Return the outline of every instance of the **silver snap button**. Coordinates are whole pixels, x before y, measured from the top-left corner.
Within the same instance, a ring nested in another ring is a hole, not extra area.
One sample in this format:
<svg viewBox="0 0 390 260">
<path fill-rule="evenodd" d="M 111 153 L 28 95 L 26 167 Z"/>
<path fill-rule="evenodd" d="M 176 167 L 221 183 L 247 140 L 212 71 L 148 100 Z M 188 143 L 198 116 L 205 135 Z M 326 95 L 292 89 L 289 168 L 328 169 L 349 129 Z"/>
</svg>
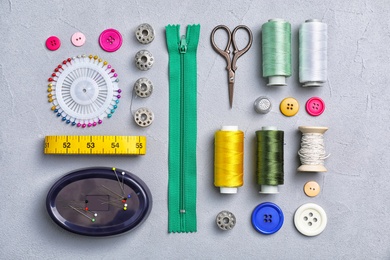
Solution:
<svg viewBox="0 0 390 260">
<path fill-rule="evenodd" d="M 147 108 L 140 108 L 135 112 L 134 117 L 134 119 L 137 124 L 142 127 L 146 127 L 153 123 L 154 117 L 154 113 L 150 110 Z"/>
<path fill-rule="evenodd" d="M 135 32 L 136 37 L 139 42 L 143 44 L 147 44 L 153 41 L 155 37 L 155 32 L 152 26 L 146 23 L 142 24 L 140 24 L 137 28 Z"/>
<path fill-rule="evenodd" d="M 137 96 L 144 98 L 148 97 L 152 94 L 153 88 L 153 84 L 149 79 L 145 78 L 141 78 L 137 80 L 134 85 L 134 90 Z"/>
<path fill-rule="evenodd" d="M 137 68 L 144 71 L 148 70 L 153 66 L 154 60 L 153 54 L 146 50 L 142 50 L 138 52 L 137 52 L 135 56 L 135 61 Z"/>
</svg>

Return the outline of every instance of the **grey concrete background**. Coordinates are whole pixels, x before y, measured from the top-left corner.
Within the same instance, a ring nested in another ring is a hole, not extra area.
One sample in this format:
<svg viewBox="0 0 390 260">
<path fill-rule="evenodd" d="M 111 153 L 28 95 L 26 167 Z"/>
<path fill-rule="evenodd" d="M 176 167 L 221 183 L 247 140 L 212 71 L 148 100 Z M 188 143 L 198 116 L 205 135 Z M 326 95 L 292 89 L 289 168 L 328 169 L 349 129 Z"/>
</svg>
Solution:
<svg viewBox="0 0 390 260">
<path fill-rule="evenodd" d="M 390 259 L 389 118 L 390 3 L 384 0 L 366 1 L 285 1 L 144 1 L 36 1 L 0 0 L 0 7 L 0 111 L 0 161 L 2 166 L 0 184 L 1 197 L 0 210 L 0 259 L 305 259 Z M 167 234 L 168 77 L 167 72 L 168 56 L 165 43 L 165 26 L 170 23 L 185 25 L 192 23 L 201 23 L 201 35 L 198 52 L 198 232 L 191 234 Z M 147 183 L 154 195 L 154 205 L 149 219 L 133 232 L 115 237 L 97 239 L 75 235 L 63 230 L 51 221 L 45 210 L 45 197 L 52 183 L 69 171 L 83 167 L 100 165 L 122 168 L 133 172 Z M 110 62 L 119 74 L 123 97 L 115 115 L 101 126 L 84 130 L 66 125 L 53 115 L 47 102 L 47 79 L 56 65 L 65 58 L 84 53 L 99 55 Z M 147 155 L 142 157 L 74 156 L 48 156 L 43 154 L 43 139 L 45 135 L 147 135 Z M 221 196 L 213 185 L 213 134 L 222 125 L 238 125 L 245 133 L 245 185 L 234 196 Z M 298 27 L 308 18 L 320 18 L 329 25 L 329 79 L 323 88 L 303 89 L 298 82 Z M 285 18 L 292 24 L 293 74 L 286 87 L 270 88 L 261 76 L 261 26 L 268 18 Z M 278 195 L 260 196 L 254 180 L 255 166 L 255 131 L 266 125 L 275 125 L 285 132 L 285 184 Z M 229 110 L 225 62 L 210 46 L 210 31 L 219 23 L 233 28 L 240 23 L 249 26 L 254 33 L 254 43 L 250 51 L 239 59 L 233 109 Z M 301 136 L 298 130 L 299 125 L 328 126 L 329 130 L 325 136 L 326 149 L 332 155 L 326 160 L 327 174 L 296 173 L 299 163 L 297 155 Z M 308 238 L 297 232 L 293 223 L 293 214 L 300 205 L 308 202 L 320 204 L 328 214 L 328 226 L 320 236 Z M 250 221 L 251 212 L 260 202 L 273 201 L 283 209 L 286 221 L 280 231 L 270 236 L 261 235 L 252 228 Z M 144 75 L 155 82 L 155 90 L 151 98 L 134 100 L 133 109 L 146 105 L 155 112 L 155 122 L 145 130 L 135 126 L 130 113 L 131 90 L 135 81 Z M 98 46 L 98 36 L 105 28 L 119 29 L 124 39 L 122 48 L 115 53 L 106 53 Z M 155 66 L 148 72 L 137 71 L 132 61 L 136 51 L 146 48 L 156 57 Z M 136 41 L 133 30 L 144 21 L 154 26 L 157 36 L 152 44 L 143 46 Z M 237 226 L 229 232 L 220 232 L 213 221 L 220 210 L 229 210 L 237 216 Z M 284 117 L 278 110 L 279 101 L 288 96 L 296 97 L 302 106 L 299 114 L 290 118 Z M 319 117 L 310 117 L 304 110 L 304 104 L 311 96 L 320 96 L 326 103 L 326 111 Z M 273 100 L 273 111 L 266 115 L 256 115 L 252 106 L 254 99 L 264 94 Z M 323 189 L 317 198 L 307 198 L 302 191 L 305 181 L 317 180 Z M 45 49 L 45 40 L 51 35 L 57 35 L 63 43 L 58 51 L 52 52 Z M 71 45 L 70 36 L 79 30 L 87 36 L 87 44 L 78 48 Z"/>
</svg>

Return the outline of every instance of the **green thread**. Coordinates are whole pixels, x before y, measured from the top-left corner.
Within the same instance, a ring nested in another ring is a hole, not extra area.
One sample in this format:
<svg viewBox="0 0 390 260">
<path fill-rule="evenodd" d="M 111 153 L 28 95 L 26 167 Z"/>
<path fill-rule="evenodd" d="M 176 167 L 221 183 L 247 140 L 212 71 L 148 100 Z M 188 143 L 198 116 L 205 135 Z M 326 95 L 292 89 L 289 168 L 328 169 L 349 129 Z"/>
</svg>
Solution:
<svg viewBox="0 0 390 260">
<path fill-rule="evenodd" d="M 284 151 L 283 147 L 284 143 L 284 131 L 268 130 L 262 130 L 260 131 L 256 131 L 257 141 L 257 181 L 259 185 L 264 185 L 275 186 L 280 185 L 284 183 Z"/>
<path fill-rule="evenodd" d="M 274 19 L 262 25 L 262 42 L 263 64 L 263 77 L 278 76 L 284 76 L 288 77 L 291 76 L 291 24 L 286 21 L 282 20 L 278 20 Z"/>
</svg>

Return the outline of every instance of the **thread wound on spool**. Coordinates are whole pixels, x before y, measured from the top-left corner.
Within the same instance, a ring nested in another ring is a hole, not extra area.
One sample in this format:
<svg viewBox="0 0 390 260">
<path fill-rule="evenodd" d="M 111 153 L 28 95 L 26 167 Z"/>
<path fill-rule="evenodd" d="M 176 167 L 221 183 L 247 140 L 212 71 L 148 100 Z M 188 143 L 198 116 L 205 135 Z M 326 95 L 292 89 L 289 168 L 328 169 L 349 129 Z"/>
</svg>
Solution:
<svg viewBox="0 0 390 260">
<path fill-rule="evenodd" d="M 284 184 L 284 132 L 279 130 L 262 130 L 260 131 L 256 131 L 257 141 L 257 183 L 260 185 L 275 186 Z"/>
<path fill-rule="evenodd" d="M 270 77 L 269 80 L 270 81 L 268 85 L 285 85 L 285 77 L 291 76 L 291 25 L 289 22 L 282 20 L 272 20 L 262 25 L 262 41 L 263 63 L 263 77 Z"/>
<path fill-rule="evenodd" d="M 244 133 L 239 130 L 235 131 L 217 131 L 215 134 L 215 148 L 214 171 L 214 185 L 217 187 L 231 187 L 231 188 L 243 186 L 243 162 L 244 140 Z"/>
<path fill-rule="evenodd" d="M 304 87 L 315 86 L 321 86 L 321 84 L 325 83 L 327 79 L 327 24 L 321 22 L 317 20 L 313 19 L 301 24 L 299 31 L 299 78 Z"/>
<path fill-rule="evenodd" d="M 326 172 L 327 170 L 324 165 L 324 160 L 330 156 L 326 154 L 323 134 L 329 129 L 326 127 L 310 127 L 300 126 L 299 129 L 302 132 L 301 147 L 298 153 L 302 165 L 298 169 L 298 171 L 305 172 Z"/>
</svg>

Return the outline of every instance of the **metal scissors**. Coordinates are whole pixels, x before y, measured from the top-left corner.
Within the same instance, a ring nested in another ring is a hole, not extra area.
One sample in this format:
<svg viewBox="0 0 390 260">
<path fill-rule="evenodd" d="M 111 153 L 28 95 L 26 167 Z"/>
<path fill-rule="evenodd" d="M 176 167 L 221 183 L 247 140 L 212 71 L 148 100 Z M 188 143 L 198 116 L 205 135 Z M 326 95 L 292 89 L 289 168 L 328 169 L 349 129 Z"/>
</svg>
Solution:
<svg viewBox="0 0 390 260">
<path fill-rule="evenodd" d="M 247 52 L 250 48 L 252 44 L 253 40 L 253 36 L 251 30 L 247 26 L 243 25 L 239 25 L 231 32 L 227 26 L 223 25 L 218 25 L 212 30 L 211 35 L 211 40 L 213 48 L 217 52 L 225 58 L 227 62 L 228 79 L 229 97 L 230 108 L 232 108 L 233 98 L 233 94 L 235 79 L 235 72 L 237 69 L 236 63 L 238 58 Z M 236 33 L 240 28 L 247 31 L 249 35 L 249 40 L 247 45 L 243 49 L 239 50 L 236 43 L 235 38 Z M 226 31 L 228 35 L 228 41 L 225 49 L 223 50 L 218 47 L 215 42 L 214 37 L 217 30 L 222 29 Z M 230 47 L 233 43 L 233 60 L 230 56 Z"/>
</svg>

